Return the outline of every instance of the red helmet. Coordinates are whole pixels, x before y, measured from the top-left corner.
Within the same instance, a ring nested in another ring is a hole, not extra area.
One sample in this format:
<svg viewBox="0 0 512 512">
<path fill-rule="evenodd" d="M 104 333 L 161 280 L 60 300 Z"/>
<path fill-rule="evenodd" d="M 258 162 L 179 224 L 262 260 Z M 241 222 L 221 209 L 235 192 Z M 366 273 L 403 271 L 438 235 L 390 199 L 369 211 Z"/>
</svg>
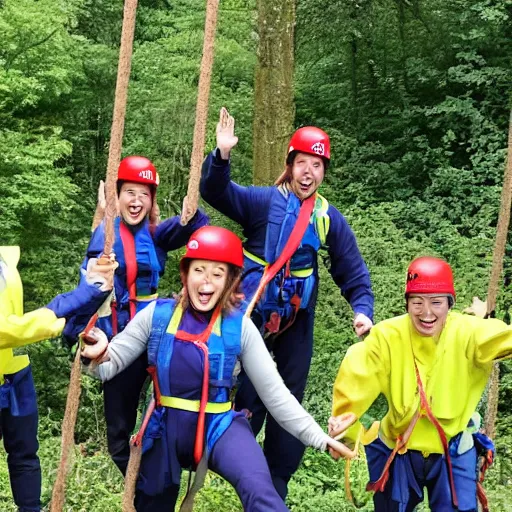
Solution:
<svg viewBox="0 0 512 512">
<path fill-rule="evenodd" d="M 455 293 L 452 269 L 448 263 L 440 258 L 425 256 L 413 260 L 408 269 L 406 287 L 406 297 L 410 294 L 451 294 L 455 299 Z"/>
<path fill-rule="evenodd" d="M 242 242 L 239 237 L 229 230 L 218 226 L 204 226 L 196 231 L 192 234 L 186 247 L 186 251 L 182 259 L 199 259 L 223 262 L 242 268 L 244 260 Z"/>
<path fill-rule="evenodd" d="M 149 159 L 141 156 L 128 156 L 121 161 L 118 168 L 118 174 L 117 179 L 120 181 L 124 181 L 144 184 L 148 185 L 152 188 L 157 188 L 159 181 L 158 174 L 154 165 Z"/>
<path fill-rule="evenodd" d="M 300 152 L 322 157 L 327 165 L 330 160 L 330 140 L 328 135 L 322 130 L 316 127 L 308 126 L 299 129 L 292 135 L 288 147 L 288 152 L 287 163 L 291 163 L 296 152 Z"/>
</svg>

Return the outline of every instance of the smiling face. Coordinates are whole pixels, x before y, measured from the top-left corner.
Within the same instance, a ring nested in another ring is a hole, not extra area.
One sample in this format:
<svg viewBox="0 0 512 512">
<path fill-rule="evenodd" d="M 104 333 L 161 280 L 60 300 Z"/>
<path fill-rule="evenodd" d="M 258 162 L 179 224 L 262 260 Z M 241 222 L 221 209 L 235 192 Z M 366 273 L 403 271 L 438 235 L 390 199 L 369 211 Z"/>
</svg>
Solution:
<svg viewBox="0 0 512 512">
<path fill-rule="evenodd" d="M 294 158 L 292 166 L 292 175 L 290 183 L 290 188 L 300 200 L 304 200 L 313 194 L 321 184 L 324 178 L 325 171 L 323 159 L 321 157 L 299 152 Z"/>
<path fill-rule="evenodd" d="M 150 188 L 148 185 L 130 182 L 126 182 L 122 184 L 119 194 L 119 205 L 120 213 L 125 223 L 129 225 L 137 225 L 144 220 L 151 210 L 152 204 L 152 196 Z"/>
<path fill-rule="evenodd" d="M 188 297 L 193 307 L 198 311 L 203 312 L 207 312 L 213 309 L 217 304 L 221 298 L 225 289 L 229 271 L 228 264 L 220 262 L 206 260 L 194 259 L 190 263 L 186 281 Z"/>
<path fill-rule="evenodd" d="M 450 307 L 447 295 L 440 296 L 433 294 L 419 294 L 409 296 L 407 300 L 407 310 L 416 331 L 422 336 L 434 336 L 440 333 L 445 323 Z"/>
</svg>

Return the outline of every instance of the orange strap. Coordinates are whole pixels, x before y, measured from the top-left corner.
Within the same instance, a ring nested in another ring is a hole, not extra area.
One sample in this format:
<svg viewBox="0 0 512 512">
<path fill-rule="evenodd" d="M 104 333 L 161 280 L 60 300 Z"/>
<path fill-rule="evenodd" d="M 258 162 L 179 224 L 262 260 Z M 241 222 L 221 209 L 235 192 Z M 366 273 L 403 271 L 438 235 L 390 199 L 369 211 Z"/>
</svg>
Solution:
<svg viewBox="0 0 512 512">
<path fill-rule="evenodd" d="M 316 192 L 303 201 L 299 211 L 299 215 L 292 231 L 281 253 L 278 257 L 275 262 L 266 267 L 257 289 L 246 311 L 245 316 L 249 317 L 267 285 L 291 258 L 300 245 L 310 220 L 316 200 Z"/>
<path fill-rule="evenodd" d="M 136 298 L 137 294 L 136 287 L 136 280 L 138 269 L 136 256 L 135 241 L 133 235 L 125 223 L 121 221 L 120 224 L 120 235 L 122 243 L 126 265 L 127 285 L 129 296 L 130 320 L 136 315 Z"/>
<path fill-rule="evenodd" d="M 449 450 L 448 441 L 445 433 L 442 427 L 430 408 L 426 394 L 424 390 L 419 371 L 415 360 L 414 362 L 418 389 L 420 396 L 420 410 L 416 412 L 404 435 L 398 437 L 394 449 L 390 455 L 378 480 L 367 485 L 367 490 L 384 492 L 383 491 L 388 480 L 390 467 L 397 453 L 405 447 L 419 418 L 426 416 L 436 429 L 441 441 L 447 465 L 453 504 L 456 509 L 458 508 L 458 501 L 454 482 L 453 471 Z"/>
</svg>

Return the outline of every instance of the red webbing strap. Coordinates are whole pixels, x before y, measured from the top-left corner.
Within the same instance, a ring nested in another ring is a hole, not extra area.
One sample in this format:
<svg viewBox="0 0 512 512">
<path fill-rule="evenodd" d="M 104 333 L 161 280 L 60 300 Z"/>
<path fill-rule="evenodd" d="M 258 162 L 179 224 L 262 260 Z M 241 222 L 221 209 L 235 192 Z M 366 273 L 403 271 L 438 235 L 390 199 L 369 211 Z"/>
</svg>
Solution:
<svg viewBox="0 0 512 512">
<path fill-rule="evenodd" d="M 421 416 L 418 410 L 413 417 L 405 433 L 397 438 L 394 449 L 388 458 L 379 479 L 374 482 L 369 482 L 366 487 L 366 491 L 383 492 L 389 479 L 389 469 L 397 453 L 405 447 L 417 422 Z"/>
<path fill-rule="evenodd" d="M 201 460 L 204 451 L 205 429 L 206 406 L 208 402 L 209 380 L 209 369 L 208 348 L 207 343 L 216 322 L 221 312 L 220 304 L 215 310 L 206 329 L 199 335 L 193 335 L 180 330 L 175 333 L 175 338 L 184 341 L 193 343 L 204 353 L 204 368 L 200 403 L 194 448 L 194 460 L 197 466 Z"/>
<path fill-rule="evenodd" d="M 417 384 L 420 396 L 420 410 L 416 412 L 404 435 L 397 438 L 394 449 L 390 455 L 378 480 L 374 482 L 370 482 L 367 486 L 367 491 L 383 492 L 389 478 L 389 469 L 397 453 L 405 447 L 418 420 L 422 417 L 426 416 L 436 429 L 441 440 L 447 465 L 453 504 L 456 509 L 458 508 L 458 501 L 455 488 L 451 459 L 449 453 L 448 441 L 445 432 L 429 406 L 427 397 L 425 393 L 416 361 L 414 360 Z"/>
<path fill-rule="evenodd" d="M 266 267 L 257 289 L 246 311 L 245 316 L 250 316 L 255 306 L 259 300 L 266 286 L 290 259 L 298 248 L 306 231 L 317 197 L 316 192 L 302 202 L 297 220 L 283 250 L 274 263 L 271 264 Z"/>
<path fill-rule="evenodd" d="M 150 366 L 146 369 L 152 379 L 154 390 L 154 395 L 156 402 L 156 406 L 161 406 L 161 394 L 158 379 L 157 371 L 156 366 Z"/>
<path fill-rule="evenodd" d="M 127 285 L 129 296 L 130 320 L 135 316 L 136 310 L 136 279 L 138 270 L 137 265 L 135 242 L 133 235 L 128 228 L 123 222 L 120 222 L 120 235 L 122 243 L 126 265 Z"/>
<path fill-rule="evenodd" d="M 150 419 L 155 409 L 156 403 L 155 398 L 152 398 L 144 416 L 144 418 L 140 428 L 137 434 L 133 435 L 130 440 L 130 443 L 135 446 L 140 446 L 143 440 L 144 434 Z"/>
<path fill-rule="evenodd" d="M 117 308 L 117 304 L 114 300 L 111 304 L 112 325 L 112 331 L 114 337 L 118 334 L 118 323 Z"/>
<path fill-rule="evenodd" d="M 477 496 L 482 508 L 482 512 L 489 512 L 489 508 L 488 499 L 482 484 L 485 478 L 485 473 L 490 466 L 493 462 L 493 454 L 492 450 L 488 450 L 486 454 L 483 456 L 483 460 L 482 464 L 480 468 L 479 477 L 477 484 Z"/>
<path fill-rule="evenodd" d="M 420 394 L 421 408 L 426 414 L 429 421 L 433 424 L 437 431 L 443 446 L 446 462 L 448 467 L 448 471 L 452 496 L 452 501 L 455 508 L 458 509 L 458 501 L 454 481 L 452 464 L 450 455 L 447 437 L 442 427 L 430 408 L 426 394 L 423 387 L 418 367 L 417 366 L 416 361 L 414 361 L 418 388 Z"/>
</svg>

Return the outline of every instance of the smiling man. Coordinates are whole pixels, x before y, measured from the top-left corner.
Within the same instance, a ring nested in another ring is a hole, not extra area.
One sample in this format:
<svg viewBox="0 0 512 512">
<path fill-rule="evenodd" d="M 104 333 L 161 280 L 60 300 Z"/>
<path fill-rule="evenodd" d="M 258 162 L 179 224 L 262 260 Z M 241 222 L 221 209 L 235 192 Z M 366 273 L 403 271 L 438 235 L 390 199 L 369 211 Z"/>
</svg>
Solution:
<svg viewBox="0 0 512 512">
<path fill-rule="evenodd" d="M 512 328 L 499 320 L 478 318 L 450 311 L 456 299 L 452 271 L 448 263 L 436 257 L 420 257 L 409 265 L 405 294 L 407 314 L 378 323 L 365 340 L 350 347 L 342 363 L 334 386 L 333 415 L 328 422 L 333 438 L 342 432 L 337 425 L 348 412 L 360 418 L 381 393 L 388 401 L 388 412 L 380 423 L 371 428 L 364 439 L 370 476 L 369 490 L 375 491 L 374 502 L 376 512 L 412 511 L 423 499 L 424 488 L 428 489 L 429 507 L 435 512 L 454 510 L 477 512 L 477 494 L 478 454 L 491 461 L 492 442 L 476 430 L 474 415 L 495 360 L 512 356 Z M 345 439 L 354 441 L 362 431 L 357 423 L 345 434 Z M 486 497 L 480 488 L 478 497 Z"/>
<path fill-rule="evenodd" d="M 314 318 L 319 279 L 317 255 L 320 248 L 326 249 L 332 263 L 329 270 L 342 295 L 350 304 L 354 312 L 353 324 L 356 334 L 360 336 L 372 328 L 373 298 L 368 270 L 359 251 L 354 234 L 342 214 L 318 193 L 330 161 L 330 139 L 324 131 L 312 126 L 300 128 L 291 136 L 284 171 L 276 186 L 262 187 L 243 187 L 230 180 L 230 153 L 239 140 L 234 134 L 234 119 L 222 108 L 216 134 L 217 148 L 205 159 L 200 189 L 203 198 L 212 206 L 242 226 L 246 240 L 244 244 L 244 268 L 242 278 L 242 290 L 248 303 L 254 295 L 266 266 L 276 260 L 283 251 L 297 220 L 303 201 L 315 194 L 315 204 L 309 222 L 297 250 L 269 284 L 253 312 L 252 319 L 265 337 L 272 352 L 280 374 L 288 388 L 300 402 L 303 397 L 312 356 Z M 276 489 L 285 500 L 288 481 L 299 465 L 305 446 L 288 433 L 269 415 L 267 419 L 264 449 Z M 236 409 L 249 409 L 252 413 L 251 425 L 255 434 L 261 429 L 266 415 L 266 409 L 246 375 L 242 372 L 236 402 Z"/>
</svg>

